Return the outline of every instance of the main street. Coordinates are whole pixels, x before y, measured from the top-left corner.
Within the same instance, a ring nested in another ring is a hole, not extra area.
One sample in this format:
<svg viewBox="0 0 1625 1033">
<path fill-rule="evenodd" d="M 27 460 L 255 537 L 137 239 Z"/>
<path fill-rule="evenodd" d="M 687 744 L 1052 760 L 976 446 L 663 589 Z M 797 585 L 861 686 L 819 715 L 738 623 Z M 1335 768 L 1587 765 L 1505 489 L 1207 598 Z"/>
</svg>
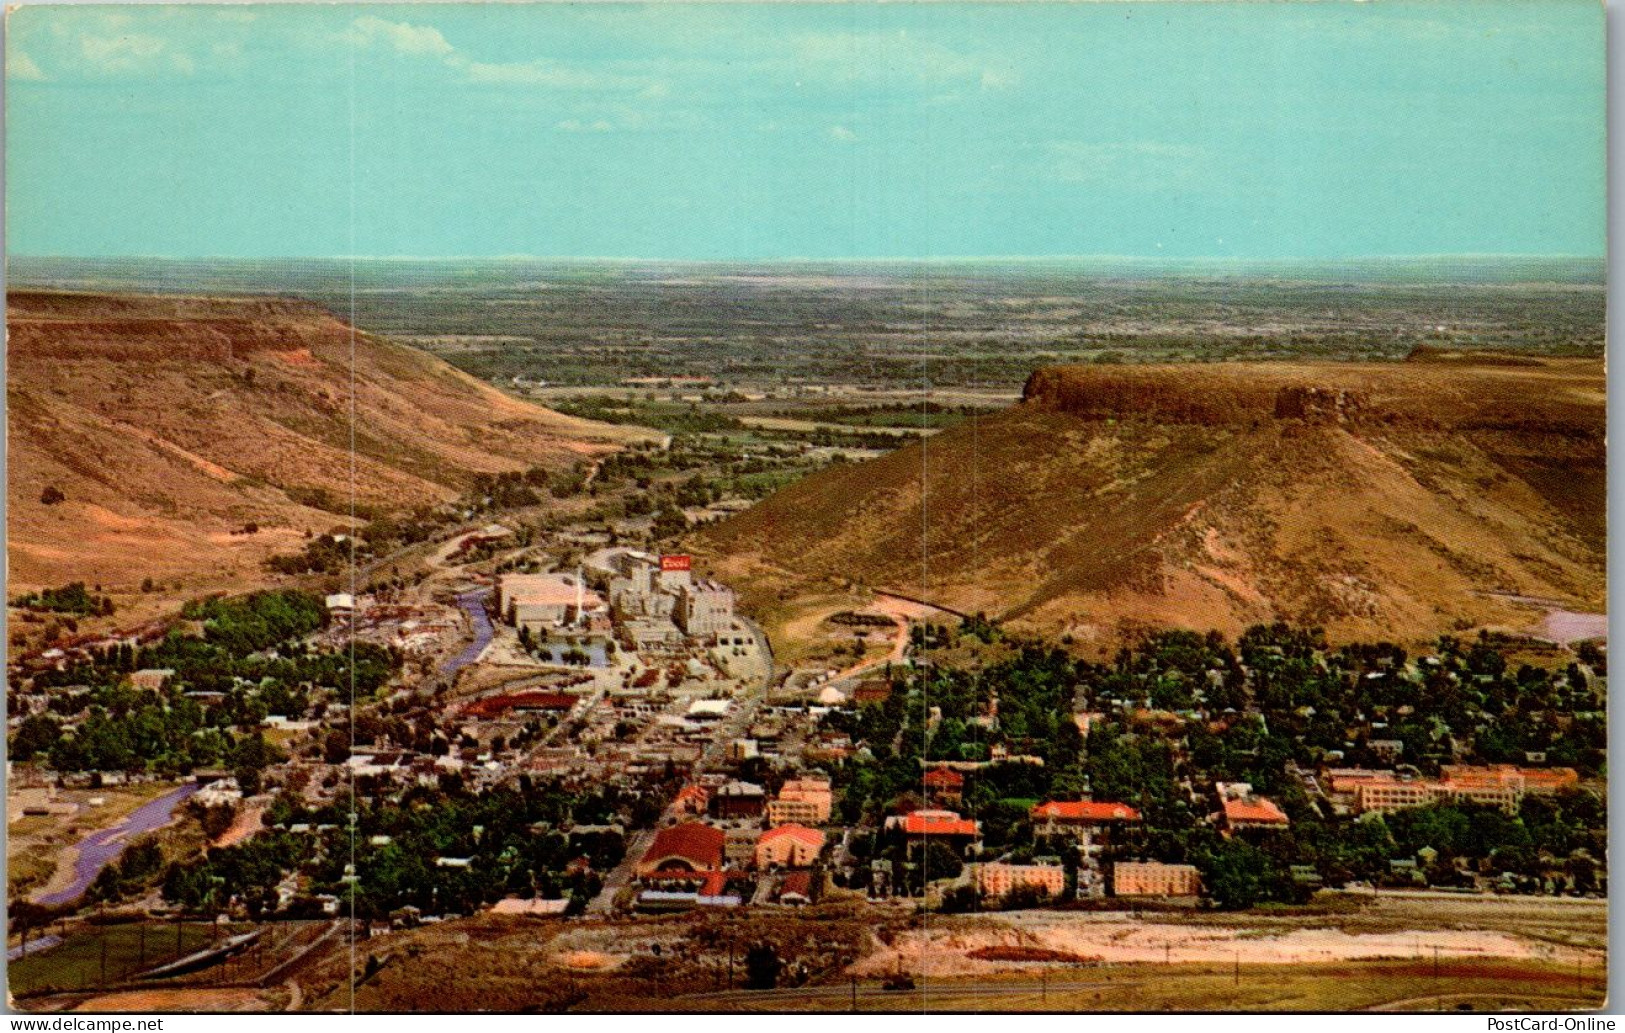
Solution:
<svg viewBox="0 0 1625 1033">
<path fill-rule="evenodd" d="M 690 771 L 690 779 L 696 779 L 716 764 L 730 742 L 743 736 L 765 704 L 776 674 L 770 643 L 765 633 L 753 620 L 740 618 L 756 640 L 756 655 L 762 669 L 749 688 L 734 699 L 735 705 L 728 718 L 718 724 Z M 627 841 L 625 857 L 606 877 L 601 890 L 588 905 L 588 913 L 602 915 L 612 911 L 619 891 L 630 884 L 637 863 L 649 848 L 658 830 L 677 818 L 673 803 L 668 803 L 658 821 L 657 828 L 637 830 Z"/>
</svg>

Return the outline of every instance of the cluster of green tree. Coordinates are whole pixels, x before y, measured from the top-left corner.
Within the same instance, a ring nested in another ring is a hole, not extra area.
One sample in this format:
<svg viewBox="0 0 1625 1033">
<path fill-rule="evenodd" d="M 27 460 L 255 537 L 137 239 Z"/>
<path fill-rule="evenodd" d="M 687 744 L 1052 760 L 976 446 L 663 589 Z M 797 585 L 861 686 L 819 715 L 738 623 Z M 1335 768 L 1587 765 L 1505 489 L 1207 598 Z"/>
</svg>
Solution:
<svg viewBox="0 0 1625 1033">
<path fill-rule="evenodd" d="M 264 563 L 269 571 L 286 575 L 319 574 L 332 574 L 350 569 L 352 565 L 365 559 L 370 553 L 359 545 L 358 539 L 351 536 L 336 536 L 332 534 L 322 534 L 311 539 L 299 553 L 276 555 L 267 558 Z"/>
<path fill-rule="evenodd" d="M 328 618 L 323 599 L 311 593 L 288 589 L 257 592 L 235 597 L 216 596 L 190 602 L 181 610 L 183 619 L 202 622 L 204 640 L 238 655 L 246 655 L 306 636 L 324 627 Z"/>
<path fill-rule="evenodd" d="M 300 717 L 310 710 L 313 693 L 329 693 L 341 699 L 370 697 L 400 664 L 398 656 L 376 645 L 358 642 L 352 650 L 324 651 L 301 641 L 327 621 L 319 596 L 290 590 L 189 602 L 182 616 L 201 623 L 201 635 L 178 629 L 151 646 L 116 645 L 33 677 L 30 689 L 49 692 L 49 713 L 29 715 L 11 737 L 13 759 L 45 759 L 59 771 L 150 771 L 173 776 L 200 766 L 229 765 L 251 793 L 258 784 L 260 771 L 277 760 L 257 730 L 269 714 Z M 161 691 L 136 689 L 127 675 L 145 667 L 174 672 Z M 56 716 L 83 716 L 70 733 Z"/>
<path fill-rule="evenodd" d="M 492 473 L 475 473 L 470 490 L 466 494 L 483 509 L 498 510 L 537 505 L 543 500 L 539 491 L 548 487 L 550 478 L 548 471 L 540 467 L 533 467 L 527 470 Z"/>
<path fill-rule="evenodd" d="M 1279 625 L 1249 629 L 1233 647 L 1220 636 L 1175 631 L 1149 635 L 1105 665 L 1089 663 L 1034 642 L 1017 642 L 1008 658 L 976 669 L 926 662 L 897 673 L 887 700 L 823 719 L 866 747 L 835 771 L 842 819 L 854 822 L 920 803 L 920 759 L 988 761 L 993 746 L 1043 759 L 1041 766 L 1006 761 L 970 775 L 961 809 L 982 821 L 985 848 L 1025 850 L 1035 843 L 1026 812 L 1037 800 L 1091 797 L 1138 807 L 1145 820 L 1113 841 L 1113 855 L 1198 864 L 1215 898 L 1233 907 L 1261 900 L 1298 901 L 1315 885 L 1388 878 L 1391 864 L 1429 847 L 1443 883 L 1455 872 L 1511 872 L 1533 877 L 1569 865 L 1568 886 L 1584 889 L 1604 825 L 1601 802 L 1589 792 L 1526 798 L 1517 816 L 1460 802 L 1359 821 L 1336 817 L 1290 772 L 1322 763 L 1385 765 L 1368 740 L 1399 739 L 1404 760 L 1434 774 L 1440 763 L 1524 762 L 1523 750 L 1544 750 L 1548 760 L 1594 776 L 1604 770 L 1606 741 L 1601 697 L 1584 670 L 1510 669 L 1493 641 L 1441 640 L 1436 654 L 1414 662 L 1391 642 L 1330 648 L 1319 631 Z M 1248 782 L 1280 804 L 1292 820 L 1291 830 L 1223 842 L 1207 821 L 1201 795 L 1217 781 Z M 924 650 L 953 646 L 966 628 L 916 627 L 916 645 Z M 1086 741 L 1070 716 L 1076 711 L 1095 713 Z M 1065 843 L 1044 843 L 1044 851 L 1065 855 Z"/>
<path fill-rule="evenodd" d="M 970 416 L 990 412 L 986 408 L 971 406 L 952 406 L 927 401 L 914 405 L 836 406 L 782 409 L 773 414 L 781 417 L 829 423 L 839 423 L 857 426 L 908 427 L 931 429 L 949 427 Z"/>
<path fill-rule="evenodd" d="M 112 599 L 108 596 L 92 593 L 83 582 L 74 582 L 59 588 L 49 588 L 15 597 L 8 604 L 13 607 L 44 612 L 61 613 L 76 616 L 111 616 L 115 609 Z"/>
<path fill-rule="evenodd" d="M 396 797 L 361 784 L 354 828 L 338 804 L 311 810 L 280 795 L 265 816 L 269 832 L 170 869 L 164 881 L 165 898 L 189 910 L 208 910 L 238 903 L 256 915 L 275 908 L 275 886 L 295 873 L 307 879 L 313 893 L 338 896 L 361 917 L 384 917 L 407 906 L 428 914 L 467 913 L 507 896 L 571 899 L 571 908 L 578 913 L 601 887 L 600 874 L 616 866 L 625 854 L 623 834 L 606 827 L 559 831 L 573 826 L 656 820 L 669 787 L 654 785 L 628 790 L 603 785 L 572 792 L 556 782 L 535 783 L 526 776 L 516 786 L 471 793 L 453 776 L 437 787 L 415 786 Z M 317 831 L 295 834 L 283 829 L 301 823 Z"/>
<path fill-rule="evenodd" d="M 155 839 L 148 837 L 130 845 L 119 858 L 102 869 L 86 890 L 85 903 L 112 903 L 144 891 L 157 881 L 164 868 L 163 852 Z"/>
<path fill-rule="evenodd" d="M 698 403 L 664 403 L 599 395 L 557 400 L 553 404 L 554 408 L 566 414 L 609 423 L 649 427 L 673 433 L 714 433 L 743 429 L 744 423 L 736 417 L 702 408 Z"/>
</svg>

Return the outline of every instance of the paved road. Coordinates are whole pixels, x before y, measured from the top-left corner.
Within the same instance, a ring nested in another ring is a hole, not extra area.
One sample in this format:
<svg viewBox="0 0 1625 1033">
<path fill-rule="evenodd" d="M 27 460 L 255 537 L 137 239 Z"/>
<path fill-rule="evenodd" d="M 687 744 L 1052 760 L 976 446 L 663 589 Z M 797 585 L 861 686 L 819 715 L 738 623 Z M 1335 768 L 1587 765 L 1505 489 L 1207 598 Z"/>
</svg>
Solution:
<svg viewBox="0 0 1625 1033">
<path fill-rule="evenodd" d="M 469 616 L 473 625 L 475 636 L 473 642 L 460 653 L 443 664 L 440 673 L 447 679 L 453 678 L 462 668 L 476 661 L 494 637 L 494 628 L 484 605 L 484 600 L 492 591 L 488 588 L 480 588 L 457 595 L 457 603 Z"/>
<path fill-rule="evenodd" d="M 81 896 L 104 867 L 119 857 L 132 838 L 161 827 L 170 821 L 174 809 L 200 788 L 196 783 L 188 783 L 141 806 L 117 825 L 91 833 L 77 844 L 77 854 L 74 865 L 75 879 L 68 887 L 60 891 L 36 897 L 36 902 L 49 907 L 71 902 Z"/>
<path fill-rule="evenodd" d="M 716 761 L 728 743 L 742 735 L 748 728 L 766 699 L 775 674 L 770 644 L 764 632 L 753 622 L 746 619 L 745 623 L 757 641 L 758 654 L 766 668 L 758 685 L 735 698 L 736 707 L 730 717 L 719 725 L 691 770 L 690 778 L 697 777 Z M 615 897 L 620 889 L 630 883 L 635 865 L 650 846 L 656 833 L 655 828 L 636 832 L 629 841 L 623 862 L 606 876 L 601 892 L 589 903 L 588 912 L 592 914 L 606 914 L 611 911 Z M 668 818 L 675 817 L 669 804 L 655 825 L 663 826 Z"/>
</svg>

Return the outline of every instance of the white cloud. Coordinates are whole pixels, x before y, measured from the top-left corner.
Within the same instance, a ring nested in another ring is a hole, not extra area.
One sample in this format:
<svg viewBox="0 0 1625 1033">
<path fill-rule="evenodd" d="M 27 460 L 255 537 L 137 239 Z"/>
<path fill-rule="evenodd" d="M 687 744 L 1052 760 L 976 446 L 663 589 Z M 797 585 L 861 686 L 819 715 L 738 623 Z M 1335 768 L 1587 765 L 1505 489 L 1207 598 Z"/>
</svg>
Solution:
<svg viewBox="0 0 1625 1033">
<path fill-rule="evenodd" d="M 102 36 L 86 35 L 80 37 L 80 52 L 84 59 L 99 71 L 116 73 L 137 72 L 165 69 L 190 75 L 195 69 L 192 59 L 183 53 L 171 50 L 163 39 L 148 34 L 130 33 L 116 36 Z"/>
<path fill-rule="evenodd" d="M 906 81 L 924 85 L 941 86 L 960 82 L 977 84 L 985 89 L 1003 89 L 1015 83 L 1015 73 L 983 60 L 903 33 L 808 33 L 789 39 L 789 63 L 797 76 L 843 84 Z"/>
<path fill-rule="evenodd" d="M 43 81 L 46 77 L 43 71 L 35 61 L 26 53 L 19 50 L 10 54 L 6 63 L 6 77 L 11 80 L 26 81 Z"/>
<path fill-rule="evenodd" d="M 369 15 L 356 18 L 346 38 L 353 44 L 369 48 L 386 49 L 403 56 L 433 59 L 472 84 L 504 86 L 528 86 L 567 90 L 644 90 L 651 98 L 664 96 L 665 87 L 646 78 L 602 73 L 553 61 L 537 60 L 525 62 L 485 62 L 472 59 L 452 45 L 439 30 L 431 26 L 392 21 Z"/>
<path fill-rule="evenodd" d="M 829 136 L 838 141 L 848 142 L 855 141 L 858 137 L 857 133 L 845 126 L 841 125 L 834 125 L 829 130 Z"/>
<path fill-rule="evenodd" d="M 354 42 L 362 46 L 385 46 L 402 55 L 447 57 L 455 54 L 455 49 L 436 28 L 391 21 L 369 15 L 356 18 L 352 24 Z"/>
</svg>

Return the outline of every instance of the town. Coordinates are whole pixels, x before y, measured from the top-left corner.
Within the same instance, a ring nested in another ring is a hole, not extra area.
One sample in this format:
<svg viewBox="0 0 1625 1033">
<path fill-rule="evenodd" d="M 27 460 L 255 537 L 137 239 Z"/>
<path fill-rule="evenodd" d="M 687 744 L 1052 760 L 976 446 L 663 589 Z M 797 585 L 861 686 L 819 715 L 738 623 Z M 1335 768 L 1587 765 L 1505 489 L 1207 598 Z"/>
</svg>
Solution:
<svg viewBox="0 0 1625 1033">
<path fill-rule="evenodd" d="M 563 918 L 711 909 L 796 908 L 833 900 L 937 912 L 1170 905 L 1243 908 L 1267 901 L 1301 905 L 1323 890 L 1596 896 L 1606 893 L 1603 809 L 1605 653 L 1589 642 L 1564 664 L 1538 642 L 1446 639 L 1420 657 L 1389 643 L 1332 647 L 1312 629 L 1256 626 L 1233 643 L 1216 634 L 1151 632 L 1106 663 L 1077 658 L 1059 644 L 1013 636 L 981 617 L 897 620 L 903 652 L 841 671 L 784 669 L 729 587 L 699 573 L 691 555 L 624 546 L 582 529 L 526 535 L 497 522 L 431 546 L 426 574 L 410 586 L 316 595 L 294 588 L 190 604 L 176 627 L 26 656 L 11 672 L 12 836 L 23 855 L 121 792 L 173 786 L 157 803 L 196 816 L 208 848 L 192 858 L 135 846 L 77 867 L 11 880 L 22 937 L 79 910 L 134 903 L 149 911 L 243 922 L 351 917 L 381 931 L 489 912 Z M 566 569 L 532 570 L 548 553 L 572 559 Z"/>
</svg>

